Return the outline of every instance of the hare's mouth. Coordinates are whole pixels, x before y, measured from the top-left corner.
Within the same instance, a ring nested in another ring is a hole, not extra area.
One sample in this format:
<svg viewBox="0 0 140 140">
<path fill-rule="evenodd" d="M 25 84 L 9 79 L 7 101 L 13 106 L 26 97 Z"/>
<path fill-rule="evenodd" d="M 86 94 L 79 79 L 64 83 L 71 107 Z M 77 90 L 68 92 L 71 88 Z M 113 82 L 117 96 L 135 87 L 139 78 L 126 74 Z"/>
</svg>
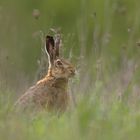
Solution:
<svg viewBox="0 0 140 140">
<path fill-rule="evenodd" d="M 70 77 L 73 77 L 75 75 L 75 71 L 74 70 L 70 70 Z"/>
</svg>

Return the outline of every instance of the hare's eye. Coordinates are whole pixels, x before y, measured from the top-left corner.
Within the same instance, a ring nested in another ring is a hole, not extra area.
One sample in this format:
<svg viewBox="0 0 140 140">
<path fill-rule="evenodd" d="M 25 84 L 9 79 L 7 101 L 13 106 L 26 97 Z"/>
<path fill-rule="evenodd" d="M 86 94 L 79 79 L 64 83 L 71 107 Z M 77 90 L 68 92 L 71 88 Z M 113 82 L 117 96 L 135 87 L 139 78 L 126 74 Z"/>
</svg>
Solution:
<svg viewBox="0 0 140 140">
<path fill-rule="evenodd" d="M 62 60 L 57 60 L 56 63 L 58 66 L 62 66 L 63 65 L 61 61 Z"/>
</svg>

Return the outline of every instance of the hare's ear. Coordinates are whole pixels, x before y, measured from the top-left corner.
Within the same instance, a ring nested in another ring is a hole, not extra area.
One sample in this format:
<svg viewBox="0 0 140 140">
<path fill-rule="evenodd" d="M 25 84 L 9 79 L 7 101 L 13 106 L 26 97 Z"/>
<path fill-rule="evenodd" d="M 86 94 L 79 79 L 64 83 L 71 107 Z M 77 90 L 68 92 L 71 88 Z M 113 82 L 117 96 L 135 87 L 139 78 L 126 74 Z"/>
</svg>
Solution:
<svg viewBox="0 0 140 140">
<path fill-rule="evenodd" d="M 49 63 L 49 67 L 51 67 L 53 65 L 54 59 L 54 48 L 55 44 L 54 40 L 52 36 L 48 36 L 47 34 L 46 39 L 45 46 L 45 50 L 48 56 Z"/>
<path fill-rule="evenodd" d="M 55 58 L 59 57 L 59 53 L 60 43 L 61 40 L 60 35 L 56 35 L 55 42 Z"/>
</svg>

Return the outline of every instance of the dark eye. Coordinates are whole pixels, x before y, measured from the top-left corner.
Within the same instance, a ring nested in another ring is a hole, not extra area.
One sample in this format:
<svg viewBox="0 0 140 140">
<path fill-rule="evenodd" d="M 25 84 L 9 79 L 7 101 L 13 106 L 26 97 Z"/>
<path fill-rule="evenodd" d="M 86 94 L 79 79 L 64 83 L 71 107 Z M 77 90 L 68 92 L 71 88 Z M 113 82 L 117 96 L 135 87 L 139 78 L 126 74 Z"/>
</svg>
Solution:
<svg viewBox="0 0 140 140">
<path fill-rule="evenodd" d="M 62 66 L 63 65 L 61 61 L 62 60 L 57 60 L 56 63 L 58 66 Z"/>
</svg>

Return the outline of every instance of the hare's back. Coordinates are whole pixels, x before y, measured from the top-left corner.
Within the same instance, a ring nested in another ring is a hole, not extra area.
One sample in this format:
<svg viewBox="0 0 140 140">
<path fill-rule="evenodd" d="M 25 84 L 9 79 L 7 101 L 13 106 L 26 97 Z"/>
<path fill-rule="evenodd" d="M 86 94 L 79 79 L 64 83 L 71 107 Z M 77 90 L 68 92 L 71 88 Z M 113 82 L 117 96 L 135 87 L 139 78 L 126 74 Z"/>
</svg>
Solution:
<svg viewBox="0 0 140 140">
<path fill-rule="evenodd" d="M 39 84 L 37 84 L 31 87 L 19 98 L 15 104 L 16 108 L 23 109 L 35 107 L 38 107 L 36 108 L 40 107 L 46 103 L 47 94 L 49 91 L 49 89 L 47 85 Z"/>
</svg>

